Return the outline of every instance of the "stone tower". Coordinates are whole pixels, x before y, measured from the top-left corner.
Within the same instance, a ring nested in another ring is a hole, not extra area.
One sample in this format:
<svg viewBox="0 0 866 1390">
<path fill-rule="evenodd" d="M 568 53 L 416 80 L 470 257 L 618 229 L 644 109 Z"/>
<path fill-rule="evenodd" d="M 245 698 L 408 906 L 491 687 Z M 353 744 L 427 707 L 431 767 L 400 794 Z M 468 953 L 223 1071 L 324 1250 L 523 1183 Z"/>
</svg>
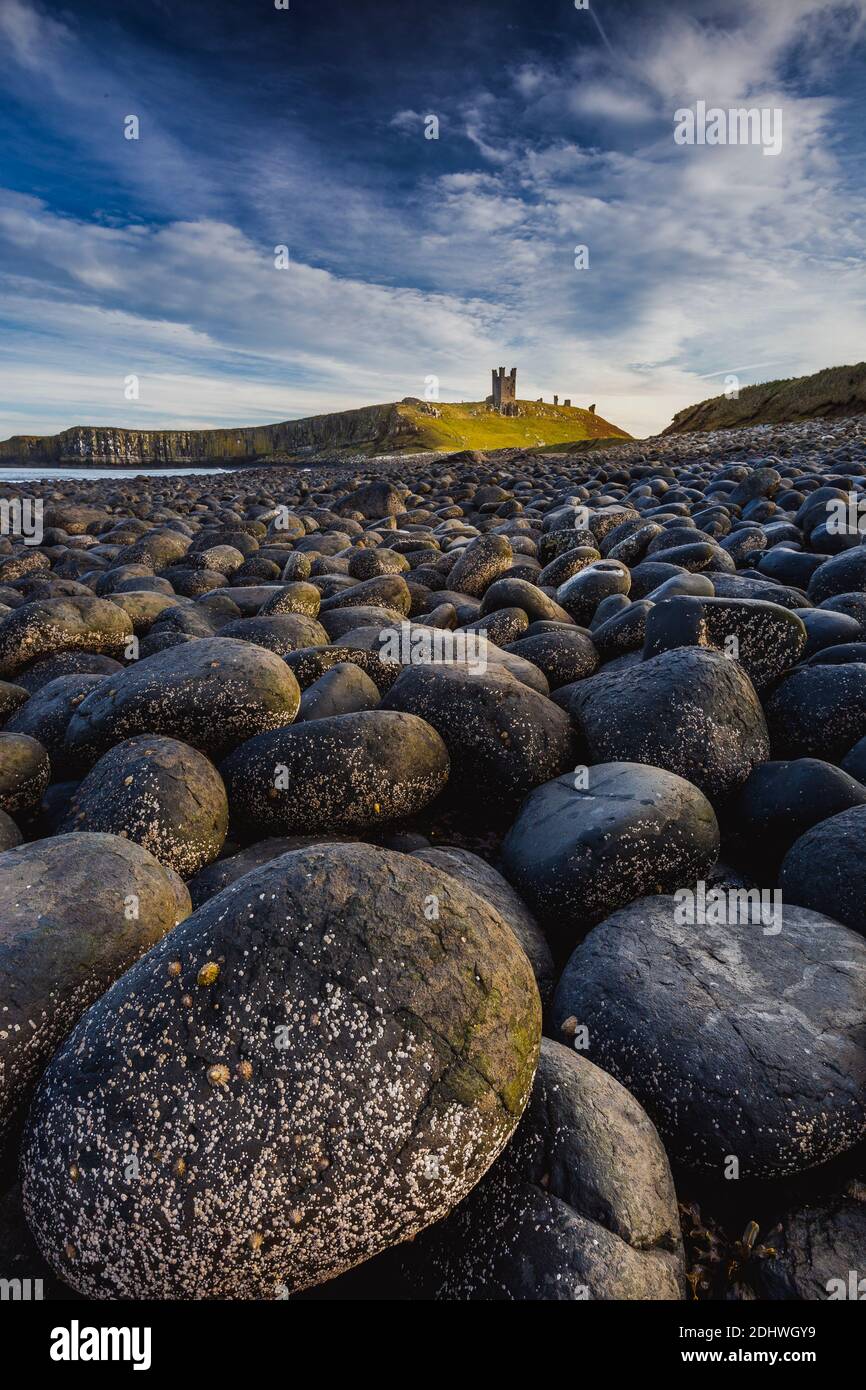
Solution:
<svg viewBox="0 0 866 1390">
<path fill-rule="evenodd" d="M 516 368 L 512 368 L 507 376 L 503 366 L 492 370 L 492 407 L 501 414 L 508 415 L 516 413 Z"/>
</svg>

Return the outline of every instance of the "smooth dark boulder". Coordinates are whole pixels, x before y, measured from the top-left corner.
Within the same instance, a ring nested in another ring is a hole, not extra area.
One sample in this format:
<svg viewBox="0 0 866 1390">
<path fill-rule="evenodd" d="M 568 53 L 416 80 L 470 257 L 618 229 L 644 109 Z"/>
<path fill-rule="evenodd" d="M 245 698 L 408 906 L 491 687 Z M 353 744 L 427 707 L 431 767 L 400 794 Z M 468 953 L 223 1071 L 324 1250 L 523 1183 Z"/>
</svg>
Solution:
<svg viewBox="0 0 866 1390">
<path fill-rule="evenodd" d="M 16 823 L 6 811 L 0 810 L 0 853 L 16 847 L 22 843 L 23 837 Z"/>
<path fill-rule="evenodd" d="M 228 623 L 220 629 L 220 636 L 247 642 L 271 651 L 284 658 L 294 651 L 315 645 L 328 645 L 328 634 L 316 619 L 298 612 L 273 612 L 267 616 L 246 617 Z"/>
<path fill-rule="evenodd" d="M 740 854 L 751 860 L 758 860 L 772 877 L 780 859 L 800 836 L 817 824 L 845 810 L 866 804 L 866 785 L 838 767 L 813 757 L 790 760 L 768 761 L 757 765 L 732 799 L 728 808 L 729 824 Z"/>
<path fill-rule="evenodd" d="M 481 604 L 480 616 L 485 616 L 501 609 L 521 608 L 527 615 L 530 621 L 548 620 L 572 622 L 571 616 L 563 607 L 536 584 L 525 579 L 515 578 L 504 578 L 495 581 L 485 592 Z"/>
<path fill-rule="evenodd" d="M 0 1017 L 0 1143 L 46 1062 L 83 1011 L 141 954 L 190 913 L 189 894 L 180 879 L 139 846 L 112 835 L 60 835 L 0 853 L 0 897 L 4 903 L 0 927 L 0 996 L 4 1008 Z"/>
<path fill-rule="evenodd" d="M 573 627 L 522 638 L 510 644 L 509 651 L 533 663 L 544 673 L 551 690 L 594 674 L 599 665 L 598 653 L 589 634 Z"/>
<path fill-rule="evenodd" d="M 716 596 L 726 598 L 764 601 L 774 603 L 786 608 L 798 610 L 806 606 L 808 602 L 805 592 L 795 587 L 778 584 L 754 576 L 758 574 L 754 571 L 751 575 L 726 573 L 713 573 L 711 577 Z"/>
<path fill-rule="evenodd" d="M 254 843 L 232 854 L 208 864 L 189 879 L 187 885 L 194 910 L 235 882 L 239 878 L 291 851 L 317 844 L 355 840 L 353 836 L 334 833 L 326 833 L 321 835 L 271 837 Z"/>
<path fill-rule="evenodd" d="M 530 689 L 501 669 L 491 668 L 476 676 L 457 666 L 437 665 L 407 666 L 382 702 L 382 709 L 404 711 L 419 716 L 437 730 L 448 749 L 451 761 L 451 781 L 458 794 L 475 804 L 501 813 L 515 808 L 532 788 L 560 774 L 576 762 L 576 742 L 568 715 L 540 693 Z"/>
<path fill-rule="evenodd" d="M 841 761 L 841 767 L 849 776 L 866 785 L 866 736 L 853 746 Z"/>
<path fill-rule="evenodd" d="M 560 585 L 556 592 L 557 600 L 576 623 L 585 625 L 590 622 L 600 603 L 609 596 L 615 594 L 628 595 L 631 585 L 631 576 L 627 566 L 615 560 L 602 559 L 584 568 Z"/>
<path fill-rule="evenodd" d="M 490 903 L 511 928 L 530 961 L 538 986 L 542 1004 L 545 1008 L 551 1001 L 556 981 L 555 968 L 552 953 L 542 930 L 526 903 L 503 876 L 494 867 L 474 853 L 455 846 L 438 846 L 413 851 L 414 856 L 453 876 Z"/>
<path fill-rule="evenodd" d="M 866 663 L 866 640 L 855 642 L 844 642 L 818 650 L 808 659 L 809 665 L 844 665 L 862 663 Z"/>
<path fill-rule="evenodd" d="M 0 680 L 0 726 L 5 727 L 10 720 L 29 698 L 29 692 L 22 686 Z"/>
<path fill-rule="evenodd" d="M 13 816 L 32 810 L 38 804 L 51 776 L 51 768 L 47 751 L 37 740 L 24 733 L 4 731 L 0 733 L 0 809 Z"/>
<path fill-rule="evenodd" d="M 838 763 L 859 739 L 866 736 L 866 665 L 858 664 L 802 666 L 786 675 L 765 700 L 765 708 L 773 755 L 777 759 L 810 757 Z"/>
<path fill-rule="evenodd" d="M 7 679 L 29 663 L 40 657 L 71 650 L 115 657 L 122 654 L 133 634 L 132 621 L 119 606 L 107 599 L 74 597 L 39 600 L 27 604 L 0 620 L 0 677 Z"/>
<path fill-rule="evenodd" d="M 632 1095 L 613 1078 L 574 1051 L 544 1037 L 532 1095 L 513 1141 L 471 1195 L 442 1223 L 422 1235 L 403 1259 L 425 1296 L 447 1301 L 492 1301 L 677 1300 L 684 1298 L 684 1265 L 675 1191 L 667 1157 L 652 1122 Z"/>
<path fill-rule="evenodd" d="M 36 1093 L 22 1149 L 23 1203 L 40 1251 L 75 1291 L 92 1298 L 267 1299 L 322 1283 L 444 1217 L 473 1187 L 509 1140 L 530 1094 L 540 1042 L 540 1004 L 529 962 L 495 909 L 444 873 L 413 858 L 359 844 L 297 850 L 246 876 L 203 907 L 144 957 L 92 1008 L 56 1054 Z M 140 1182 L 127 1181 L 131 1122 Z"/>
<path fill-rule="evenodd" d="M 814 571 L 808 586 L 807 593 L 811 602 L 816 605 L 832 597 L 845 593 L 866 591 L 866 549 L 861 544 L 834 556 Z"/>
<path fill-rule="evenodd" d="M 83 700 L 106 678 L 102 675 L 72 674 L 55 678 L 36 690 L 6 726 L 7 731 L 26 734 L 40 743 L 49 755 L 52 780 L 60 780 L 67 771 L 65 736 L 70 719 Z"/>
<path fill-rule="evenodd" d="M 162 864 L 186 878 L 217 857 L 225 838 L 228 822 L 228 804 L 224 785 L 215 767 L 201 752 L 178 740 L 145 733 L 119 743 L 103 755 L 77 788 L 61 830 L 112 833 L 142 845 Z"/>
<path fill-rule="evenodd" d="M 263 733 L 241 744 L 221 766 L 234 819 L 256 837 L 372 826 L 418 812 L 438 795 L 448 781 L 449 759 L 446 746 L 433 727 L 411 714 L 382 709 L 317 719 L 288 728 Z"/>
<path fill-rule="evenodd" d="M 403 511 L 403 499 L 397 488 L 389 482 L 383 479 L 364 484 L 344 496 L 333 504 L 332 510 L 338 515 L 350 514 L 356 512 L 371 520 L 397 515 Z"/>
<path fill-rule="evenodd" d="M 270 596 L 266 600 L 258 611 L 258 617 L 264 617 L 275 614 L 285 614 L 294 613 L 316 618 L 321 605 L 321 596 L 318 589 L 312 584 L 300 581 L 285 583 Z"/>
<path fill-rule="evenodd" d="M 642 648 L 645 640 L 647 618 L 653 606 L 651 600 L 645 599 L 630 603 L 592 629 L 592 641 L 602 660 L 606 662 L 619 656 Z"/>
<path fill-rule="evenodd" d="M 803 622 L 797 614 L 779 605 L 759 601 L 720 598 L 678 597 L 655 604 L 646 621 L 646 638 L 643 650 L 645 659 L 650 659 L 664 651 L 685 647 L 710 647 L 741 663 L 758 692 L 796 664 L 806 649 L 807 633 Z"/>
<path fill-rule="evenodd" d="M 803 834 L 791 845 L 782 864 L 779 881 L 785 900 L 833 917 L 859 933 L 866 935 L 866 806 L 862 802 L 821 821 Z"/>
<path fill-rule="evenodd" d="M 507 537 L 491 533 L 474 539 L 459 555 L 448 576 L 449 587 L 474 597 L 481 598 L 487 589 L 509 569 L 513 562 L 513 551 Z"/>
<path fill-rule="evenodd" d="M 753 766 L 769 757 L 769 741 L 763 712 L 752 684 L 742 667 L 717 651 L 699 648 L 682 648 L 666 652 L 620 671 L 605 671 L 577 685 L 571 704 L 572 715 L 587 744 L 590 762 L 639 762 L 666 769 L 694 783 L 713 802 L 727 796 L 746 779 Z"/>
<path fill-rule="evenodd" d="M 815 608 L 797 610 L 797 615 L 803 622 L 807 635 L 807 644 L 801 655 L 801 660 L 806 661 L 838 644 L 848 645 L 860 639 L 862 628 L 858 622 L 846 614 Z"/>
<path fill-rule="evenodd" d="M 719 855 L 719 829 L 713 808 L 698 787 L 667 771 L 631 762 L 615 762 L 579 769 L 535 789 L 523 803 L 502 848 L 503 872 L 535 913 L 558 948 L 569 950 L 594 925 L 615 909 L 649 893 L 665 893 L 706 875 Z"/>
<path fill-rule="evenodd" d="M 773 1178 L 803 1172 L 851 1148 L 866 1135 L 866 940 L 843 925 L 808 909 L 784 902 L 781 921 L 767 925 L 749 920 L 755 909 L 742 899 L 725 898 L 727 922 L 692 921 L 698 903 L 683 896 L 643 898 L 618 911 L 594 929 L 573 953 L 557 989 L 553 1010 L 557 1037 L 587 1038 L 586 1055 L 630 1089 L 655 1121 L 671 1161 L 723 1178 L 732 1157 L 741 1178 Z"/>
<path fill-rule="evenodd" d="M 299 708 L 300 690 L 288 666 L 275 654 L 255 645 L 217 636 L 176 647 L 145 659 L 116 677 L 101 683 L 77 708 L 67 729 L 67 747 L 71 757 L 90 763 L 122 739 L 146 732 L 180 739 L 212 757 L 218 757 L 254 733 L 291 724 Z"/>
<path fill-rule="evenodd" d="M 339 715 L 375 709 L 381 700 L 380 691 L 372 679 L 356 664 L 349 662 L 335 664 L 302 692 L 300 707 L 296 723 Z"/>
<path fill-rule="evenodd" d="M 300 688 L 303 692 L 336 665 L 350 662 L 358 667 L 373 680 L 381 694 L 385 694 L 399 674 L 402 668 L 399 662 L 386 660 L 377 653 L 360 647 L 352 647 L 337 644 L 324 647 L 309 647 L 295 650 L 284 659 L 297 679 Z"/>
</svg>

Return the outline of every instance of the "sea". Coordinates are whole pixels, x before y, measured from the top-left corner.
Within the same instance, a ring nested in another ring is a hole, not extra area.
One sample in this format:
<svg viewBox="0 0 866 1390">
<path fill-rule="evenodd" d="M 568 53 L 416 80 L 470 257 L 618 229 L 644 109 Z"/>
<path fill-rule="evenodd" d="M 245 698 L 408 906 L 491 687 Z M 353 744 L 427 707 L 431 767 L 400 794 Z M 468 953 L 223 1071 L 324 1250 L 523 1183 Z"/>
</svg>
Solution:
<svg viewBox="0 0 866 1390">
<path fill-rule="evenodd" d="M 0 481 L 24 482 L 47 481 L 55 478 L 80 479 L 102 478 L 171 477 L 194 475 L 221 474 L 236 471 L 230 468 L 218 467 L 133 469 L 129 468 L 114 469 L 108 468 L 21 467 L 13 465 L 7 468 L 0 466 Z"/>
</svg>

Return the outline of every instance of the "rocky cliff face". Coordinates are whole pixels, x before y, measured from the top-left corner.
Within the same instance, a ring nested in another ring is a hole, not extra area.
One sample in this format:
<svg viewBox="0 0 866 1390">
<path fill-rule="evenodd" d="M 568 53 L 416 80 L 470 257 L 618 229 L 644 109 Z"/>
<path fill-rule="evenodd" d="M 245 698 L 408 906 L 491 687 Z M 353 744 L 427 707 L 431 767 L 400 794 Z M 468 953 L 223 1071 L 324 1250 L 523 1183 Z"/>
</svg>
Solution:
<svg viewBox="0 0 866 1390">
<path fill-rule="evenodd" d="M 281 457 L 302 457 L 306 454 L 350 452 L 371 453 L 392 434 L 399 437 L 401 421 L 397 405 L 387 404 L 258 427 L 191 431 L 140 431 L 107 427 L 76 426 L 53 436 L 16 436 L 0 443 L 0 460 L 28 463 L 82 463 L 117 466 L 184 464 L 223 461 L 243 462 Z"/>
</svg>

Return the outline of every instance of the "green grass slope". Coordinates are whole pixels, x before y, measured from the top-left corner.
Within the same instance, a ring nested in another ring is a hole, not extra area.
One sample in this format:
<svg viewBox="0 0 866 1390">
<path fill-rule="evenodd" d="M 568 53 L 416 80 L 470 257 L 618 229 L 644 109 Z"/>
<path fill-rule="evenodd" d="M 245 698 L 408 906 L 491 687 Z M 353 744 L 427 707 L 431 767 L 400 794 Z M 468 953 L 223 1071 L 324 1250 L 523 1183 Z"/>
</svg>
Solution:
<svg viewBox="0 0 866 1390">
<path fill-rule="evenodd" d="M 743 388 L 736 400 L 720 396 L 703 401 L 679 412 L 663 434 L 671 434 L 808 420 L 841 418 L 866 413 L 866 362 L 854 365 L 829 368 L 809 376 L 778 380 Z"/>
<path fill-rule="evenodd" d="M 503 416 L 493 412 L 485 403 L 435 403 L 436 416 L 425 412 L 425 403 L 411 404 L 403 401 L 396 409 L 412 424 L 418 448 L 439 450 L 458 450 L 467 448 L 481 451 L 516 447 L 527 448 L 614 436 L 624 440 L 630 437 L 624 431 L 599 416 L 581 408 L 533 402 L 518 401 L 520 416 Z"/>
</svg>

